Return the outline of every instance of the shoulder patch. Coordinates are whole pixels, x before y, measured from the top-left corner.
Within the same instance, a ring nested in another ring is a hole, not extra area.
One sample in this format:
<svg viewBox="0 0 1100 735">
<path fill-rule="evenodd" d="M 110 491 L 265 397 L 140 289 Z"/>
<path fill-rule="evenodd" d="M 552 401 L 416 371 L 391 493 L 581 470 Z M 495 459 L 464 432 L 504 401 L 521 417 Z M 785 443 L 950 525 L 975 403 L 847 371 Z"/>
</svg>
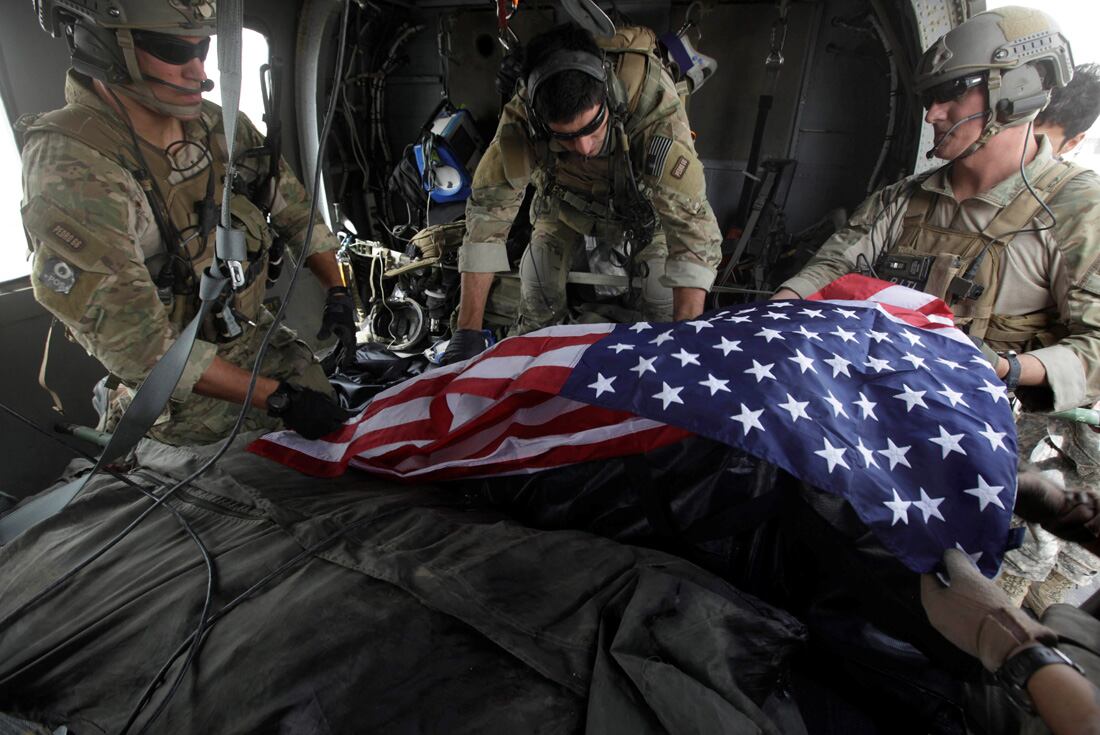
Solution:
<svg viewBox="0 0 1100 735">
<path fill-rule="evenodd" d="M 107 274 L 119 271 L 126 257 L 121 249 L 113 249 L 106 244 L 120 232 L 104 231 L 98 235 L 79 220 L 43 196 L 35 196 L 21 211 L 25 228 L 35 241 L 35 250 L 41 244 L 48 246 L 52 254 L 63 256 L 66 262 L 83 270 Z"/>
<path fill-rule="evenodd" d="M 34 197 L 22 210 L 24 224 L 32 234 L 55 245 L 60 246 L 61 250 L 80 251 L 84 249 L 88 239 L 83 227 L 70 215 L 43 197 Z"/>
<path fill-rule="evenodd" d="M 663 136 L 654 136 L 650 141 L 647 151 L 645 169 L 646 174 L 653 177 L 658 178 L 662 175 L 665 163 L 673 142 L 671 138 Z"/>
</svg>

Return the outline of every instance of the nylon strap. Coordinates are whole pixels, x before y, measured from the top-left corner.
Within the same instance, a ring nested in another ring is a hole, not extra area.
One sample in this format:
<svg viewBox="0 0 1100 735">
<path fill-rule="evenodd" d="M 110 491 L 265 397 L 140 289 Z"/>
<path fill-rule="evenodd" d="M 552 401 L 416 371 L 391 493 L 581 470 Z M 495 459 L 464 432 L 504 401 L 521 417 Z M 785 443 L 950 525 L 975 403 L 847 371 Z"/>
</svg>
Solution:
<svg viewBox="0 0 1100 735">
<path fill-rule="evenodd" d="M 60 414 L 64 414 L 63 406 L 58 394 L 49 387 L 46 381 L 48 361 L 53 330 L 57 323 L 58 319 L 52 318 L 45 340 L 42 359 L 40 365 L 38 377 L 38 384 L 51 396 L 53 403 L 53 409 Z"/>
<path fill-rule="evenodd" d="M 0 546 L 5 545 L 32 526 L 58 513 L 79 494 L 86 484 L 101 468 L 128 453 L 154 424 L 166 405 L 186 365 L 200 325 L 206 316 L 212 301 L 204 298 L 196 315 L 165 354 L 154 367 L 135 395 L 110 440 L 90 473 L 79 479 L 58 487 L 21 505 L 0 520 Z M 206 289 L 213 288 L 220 292 L 226 281 L 222 278 L 219 285 L 209 284 L 204 273 L 203 284 Z"/>
<path fill-rule="evenodd" d="M 756 193 L 756 177 L 768 119 L 778 85 L 778 77 L 785 60 L 782 53 L 787 38 L 789 0 L 778 0 L 777 7 L 778 16 L 772 27 L 771 36 L 771 48 L 765 60 L 765 84 L 758 100 L 758 106 L 749 156 L 745 167 L 741 193 L 735 220 L 738 223 L 746 222 L 750 214 L 750 208 Z"/>
<path fill-rule="evenodd" d="M 1039 312 L 1028 315 L 992 315 L 984 339 L 990 342 L 1017 344 L 1026 344 L 1035 337 L 1039 335 L 1041 343 L 1043 333 L 1047 332 L 1056 322 L 1055 316 L 1047 312 Z"/>
<path fill-rule="evenodd" d="M 234 173 L 235 133 L 240 99 L 243 4 L 240 0 L 222 0 L 218 4 L 217 28 L 218 46 L 219 79 L 222 91 L 222 117 L 227 149 L 227 176 L 222 205 L 222 227 L 231 228 L 231 208 L 232 188 L 230 184 Z"/>
<path fill-rule="evenodd" d="M 220 260 L 225 262 L 231 273 L 233 289 L 244 288 L 245 280 L 242 263 L 248 258 L 244 231 L 232 227 L 231 201 L 233 194 L 233 183 L 236 177 L 235 158 L 235 135 L 240 95 L 243 7 L 241 0 L 223 0 L 219 5 L 217 22 L 218 40 L 218 54 L 223 106 L 223 126 L 226 138 L 227 154 L 226 169 L 221 216 L 221 221 L 216 233 L 215 268 Z"/>
<path fill-rule="evenodd" d="M 229 280 L 221 273 L 216 260 L 203 274 L 200 283 L 200 306 L 197 313 L 154 367 L 140 387 L 90 473 L 24 503 L 0 519 L 0 546 L 4 546 L 29 528 L 59 512 L 80 493 L 90 479 L 104 466 L 126 455 L 156 422 L 170 399 L 186 366 L 200 327 Z M 231 201 L 234 172 L 233 161 L 236 122 L 240 95 L 241 41 L 243 18 L 243 6 L 240 0 L 220 0 L 217 22 L 220 76 L 223 92 L 223 119 L 227 149 L 227 170 L 222 211 L 222 225 L 219 229 L 219 247 L 223 230 L 232 234 Z M 236 237 L 229 237 L 230 243 L 236 252 Z"/>
</svg>

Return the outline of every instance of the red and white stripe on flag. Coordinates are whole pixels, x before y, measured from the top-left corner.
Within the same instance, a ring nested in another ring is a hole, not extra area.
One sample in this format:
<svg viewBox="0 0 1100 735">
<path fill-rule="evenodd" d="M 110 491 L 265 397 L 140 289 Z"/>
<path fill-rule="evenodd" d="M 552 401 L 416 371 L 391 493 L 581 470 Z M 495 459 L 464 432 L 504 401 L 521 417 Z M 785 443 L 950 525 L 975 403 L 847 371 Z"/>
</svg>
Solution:
<svg viewBox="0 0 1100 735">
<path fill-rule="evenodd" d="M 314 476 L 330 477 L 342 474 L 348 466 L 403 478 L 426 480 L 527 473 L 580 462 L 642 452 L 679 441 L 690 433 L 653 420 L 566 399 L 556 395 L 585 350 L 611 332 L 613 324 L 560 326 L 504 340 L 485 353 L 465 362 L 433 370 L 379 393 L 358 416 L 348 422 L 343 429 L 315 442 L 288 431 L 271 433 L 250 444 L 249 450 Z"/>
<path fill-rule="evenodd" d="M 953 314 L 948 306 L 939 298 L 910 288 L 857 274 L 848 274 L 832 282 L 807 298 L 811 300 L 821 300 L 839 304 L 849 303 L 863 307 L 872 304 L 893 320 L 921 328 L 935 330 L 938 334 L 968 344 L 972 341 L 960 330 L 955 327 Z"/>
</svg>

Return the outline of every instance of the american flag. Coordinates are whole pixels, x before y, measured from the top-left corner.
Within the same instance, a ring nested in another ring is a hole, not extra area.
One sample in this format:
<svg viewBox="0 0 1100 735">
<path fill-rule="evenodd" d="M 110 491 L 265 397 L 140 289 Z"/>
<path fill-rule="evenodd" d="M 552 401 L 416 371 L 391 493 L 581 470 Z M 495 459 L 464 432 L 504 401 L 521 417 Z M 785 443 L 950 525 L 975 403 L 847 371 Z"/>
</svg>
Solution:
<svg viewBox="0 0 1100 735">
<path fill-rule="evenodd" d="M 916 572 L 932 571 L 946 548 L 961 548 L 990 576 L 995 574 L 1006 546 L 1016 483 L 1015 429 L 1005 387 L 969 339 L 953 326 L 945 304 L 921 292 L 850 274 L 807 300 L 773 301 L 728 308 L 682 323 L 559 326 L 508 339 L 470 361 L 431 371 L 381 393 L 341 431 L 313 443 L 291 432 L 272 433 L 249 448 L 314 476 L 334 476 L 349 466 L 403 478 L 430 480 L 529 472 L 570 463 L 647 451 L 697 433 L 743 449 L 782 468 L 819 489 L 842 495 L 889 550 Z"/>
</svg>

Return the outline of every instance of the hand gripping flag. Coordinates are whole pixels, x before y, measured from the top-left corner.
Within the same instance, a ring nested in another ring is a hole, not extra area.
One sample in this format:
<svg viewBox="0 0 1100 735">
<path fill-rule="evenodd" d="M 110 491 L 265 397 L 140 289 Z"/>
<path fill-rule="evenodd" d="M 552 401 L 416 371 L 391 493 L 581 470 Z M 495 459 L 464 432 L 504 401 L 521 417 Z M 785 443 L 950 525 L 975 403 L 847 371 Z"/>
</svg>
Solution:
<svg viewBox="0 0 1100 735">
<path fill-rule="evenodd" d="M 990 576 L 996 572 L 1006 545 L 1016 482 L 1015 430 L 1005 388 L 968 338 L 955 328 L 944 302 L 917 291 L 850 274 L 805 301 L 772 301 L 730 308 L 674 324 L 580 325 L 553 327 L 506 340 L 467 362 L 431 371 L 380 393 L 355 420 L 322 441 L 308 441 L 291 432 L 271 433 L 249 448 L 312 475 L 334 476 L 349 466 L 403 478 L 433 480 L 527 472 L 577 462 L 646 451 L 696 433 L 736 446 L 775 464 L 821 490 L 844 496 L 886 547 L 916 572 L 932 571 L 946 548 L 961 548 Z"/>
</svg>

